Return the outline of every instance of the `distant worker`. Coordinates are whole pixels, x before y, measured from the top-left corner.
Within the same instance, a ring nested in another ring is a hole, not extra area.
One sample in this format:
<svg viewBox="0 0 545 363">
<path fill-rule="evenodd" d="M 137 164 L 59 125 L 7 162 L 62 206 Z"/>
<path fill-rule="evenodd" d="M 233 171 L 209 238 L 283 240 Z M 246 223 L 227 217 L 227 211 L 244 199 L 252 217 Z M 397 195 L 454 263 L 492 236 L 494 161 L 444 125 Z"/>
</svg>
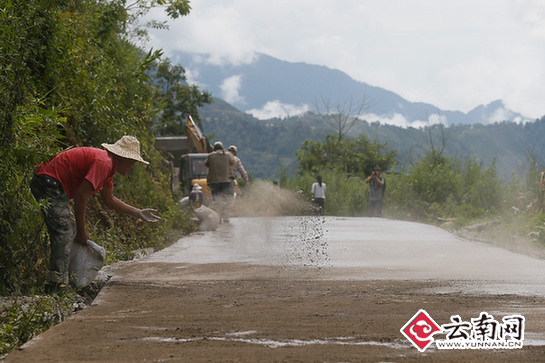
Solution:
<svg viewBox="0 0 545 363">
<path fill-rule="evenodd" d="M 375 217 L 373 216 L 382 217 L 382 210 L 383 198 L 386 186 L 386 182 L 384 178 L 381 177 L 381 168 L 377 165 L 371 175 L 364 181 L 369 184 L 368 201 L 369 213 L 369 217 Z"/>
<path fill-rule="evenodd" d="M 232 184 L 234 188 L 234 182 L 237 178 L 237 172 L 239 172 L 242 178 L 247 185 L 249 181 L 248 176 L 243 166 L 241 161 L 237 156 L 238 152 L 237 151 L 237 147 L 234 145 L 230 145 L 232 146 L 229 146 L 228 150 L 232 155 L 235 161 L 235 164 L 231 166 L 230 171 L 230 179 L 232 183 Z"/>
<path fill-rule="evenodd" d="M 212 194 L 213 200 L 213 207 L 219 215 L 222 222 L 229 222 L 228 205 L 232 196 L 231 191 L 230 168 L 236 163 L 232 155 L 224 150 L 222 142 L 218 142 L 214 143 L 213 152 L 209 154 L 205 161 L 205 166 L 209 168 L 207 179 L 207 182 Z"/>
<path fill-rule="evenodd" d="M 312 199 L 314 214 L 319 215 L 324 215 L 325 194 L 326 190 L 326 184 L 322 182 L 322 176 L 320 175 L 316 176 L 316 181 L 312 186 Z"/>
<path fill-rule="evenodd" d="M 30 183 L 31 191 L 37 201 L 47 201 L 42 210 L 49 235 L 51 252 L 49 266 L 49 271 L 45 288 L 47 293 L 53 293 L 64 290 L 68 287 L 69 277 L 68 269 L 70 252 L 74 242 L 87 247 L 89 238 L 86 229 L 86 209 L 89 198 L 94 193 L 99 192 L 105 205 L 120 213 L 128 214 L 147 222 L 158 222 L 161 218 L 153 214 L 156 210 L 150 209 L 140 209 L 127 204 L 113 195 L 113 183 L 112 179 L 115 174 L 127 175 L 137 162 L 150 164 L 140 156 L 140 143 L 134 136 L 124 136 L 114 144 L 102 144 L 105 150 L 89 147 L 78 147 L 62 152 L 49 161 L 36 167 Z M 73 213 L 69 200 L 73 200 Z"/>
<path fill-rule="evenodd" d="M 203 197 L 202 188 L 197 182 L 193 186 L 192 190 L 189 195 L 189 199 L 190 205 L 196 208 L 198 208 L 202 206 L 204 195 Z"/>
</svg>

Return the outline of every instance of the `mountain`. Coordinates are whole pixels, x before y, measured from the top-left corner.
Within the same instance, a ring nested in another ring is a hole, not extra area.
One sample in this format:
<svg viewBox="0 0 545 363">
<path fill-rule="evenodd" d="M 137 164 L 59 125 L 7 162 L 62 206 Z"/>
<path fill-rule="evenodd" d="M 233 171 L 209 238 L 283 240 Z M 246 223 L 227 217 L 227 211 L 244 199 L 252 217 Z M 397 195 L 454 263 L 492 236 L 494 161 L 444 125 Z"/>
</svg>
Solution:
<svg viewBox="0 0 545 363">
<path fill-rule="evenodd" d="M 214 64 L 207 61 L 207 55 L 178 52 L 172 56 L 173 62 L 183 66 L 190 82 L 198 83 L 201 89 L 211 91 L 214 97 L 223 99 L 241 111 L 252 114 L 259 119 L 268 119 L 276 117 L 286 117 L 314 110 L 314 105 L 324 99 L 334 104 L 342 104 L 351 99 L 356 102 L 364 98 L 366 107 L 364 119 L 369 122 L 377 121 L 402 126 L 409 126 L 426 120 L 433 115 L 439 115 L 444 125 L 471 124 L 487 124 L 504 121 L 528 121 L 527 117 L 506 108 L 500 99 L 485 105 L 480 105 L 467 113 L 449 110 L 442 110 L 430 103 L 410 102 L 391 91 L 354 80 L 343 72 L 323 66 L 283 61 L 264 54 L 257 54 L 253 63 L 243 64 Z"/>
<path fill-rule="evenodd" d="M 292 175 L 297 169 L 296 153 L 305 139 L 321 141 L 328 135 L 336 132 L 312 113 L 280 119 L 279 118 L 261 121 L 239 110 L 221 99 L 216 99 L 214 103 L 203 107 L 198 111 L 202 118 L 203 131 L 212 141 L 221 141 L 226 145 L 235 144 L 238 148 L 238 153 L 247 171 L 257 178 L 278 178 L 282 169 Z M 535 162 L 541 168 L 545 163 L 545 150 L 542 146 L 542 141 L 545 134 L 545 116 L 540 120 L 525 123 L 503 122 L 486 125 L 456 125 L 446 128 L 436 125 L 430 128 L 435 148 L 444 149 L 444 155 L 465 160 L 469 155 L 486 166 L 494 162 L 500 179 L 507 183 L 513 173 L 524 175 L 528 170 L 530 161 Z M 399 170 L 410 167 L 430 149 L 430 134 L 427 129 L 364 122 L 358 124 L 351 130 L 350 137 L 362 134 L 373 140 L 388 144 L 391 148 L 396 150 Z M 490 109 L 483 107 L 475 111 L 486 114 Z"/>
<path fill-rule="evenodd" d="M 236 145 L 238 149 L 238 155 L 247 171 L 257 178 L 278 178 L 283 168 L 289 174 L 293 174 L 297 169 L 296 153 L 305 139 L 323 140 L 330 131 L 322 123 L 312 119 L 307 115 L 282 120 L 276 119 L 265 122 L 256 119 L 250 115 L 242 112 L 221 99 L 215 99 L 215 103 L 202 107 L 199 111 L 202 121 L 202 130 L 211 142 L 222 141 L 225 147 L 229 145 Z"/>
</svg>

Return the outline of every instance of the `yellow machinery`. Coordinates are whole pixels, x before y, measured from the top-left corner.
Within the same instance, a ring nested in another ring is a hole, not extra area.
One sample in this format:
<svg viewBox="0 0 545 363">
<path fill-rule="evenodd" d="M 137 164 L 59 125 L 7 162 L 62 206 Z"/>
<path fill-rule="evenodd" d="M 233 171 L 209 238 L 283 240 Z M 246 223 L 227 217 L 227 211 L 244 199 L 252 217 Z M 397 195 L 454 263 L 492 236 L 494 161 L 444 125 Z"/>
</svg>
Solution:
<svg viewBox="0 0 545 363">
<path fill-rule="evenodd" d="M 187 196 L 191 191 L 195 182 L 202 187 L 202 191 L 205 196 L 212 194 L 207 184 L 208 169 L 204 164 L 208 154 L 214 150 L 208 141 L 190 115 L 187 118 L 186 130 L 187 136 L 169 136 L 156 138 L 156 148 L 164 151 L 169 154 L 173 169 L 173 181 L 172 190 L 177 191 L 181 188 L 184 196 Z M 234 193 L 241 194 L 238 184 L 235 179 Z"/>
<path fill-rule="evenodd" d="M 186 132 L 187 130 L 187 140 L 189 153 L 182 155 L 181 157 L 180 180 L 184 195 L 188 195 L 195 183 L 199 184 L 202 188 L 202 191 L 204 195 L 212 194 L 207 184 L 208 169 L 204 164 L 205 161 L 209 153 L 212 152 L 212 148 L 207 138 L 202 133 L 198 126 L 189 114 L 187 118 Z"/>
</svg>

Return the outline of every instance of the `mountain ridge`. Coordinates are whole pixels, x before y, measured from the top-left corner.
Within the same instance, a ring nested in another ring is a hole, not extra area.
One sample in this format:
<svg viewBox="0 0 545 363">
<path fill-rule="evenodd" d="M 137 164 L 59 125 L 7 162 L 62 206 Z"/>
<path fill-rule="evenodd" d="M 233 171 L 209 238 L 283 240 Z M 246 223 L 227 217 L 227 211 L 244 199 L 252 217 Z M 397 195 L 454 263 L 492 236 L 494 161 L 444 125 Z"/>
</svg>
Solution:
<svg viewBox="0 0 545 363">
<path fill-rule="evenodd" d="M 405 127 L 440 123 L 446 126 L 462 124 L 487 124 L 504 121 L 515 122 L 533 121 L 515 111 L 507 109 L 502 100 L 494 100 L 486 105 L 479 105 L 466 113 L 454 110 L 443 110 L 431 104 L 423 102 L 410 102 L 393 92 L 383 88 L 354 80 L 344 72 L 324 66 L 300 62 L 294 63 L 277 59 L 264 54 L 258 54 L 252 63 L 234 65 L 230 63 L 218 65 L 207 62 L 207 55 L 181 52 L 176 52 L 173 58 L 175 63 L 180 64 L 186 71 L 191 82 L 199 84 L 202 89 L 210 91 L 214 96 L 225 100 L 241 111 L 252 114 L 259 119 L 265 119 L 277 117 L 288 117 L 314 110 L 313 104 L 323 98 L 335 104 L 341 104 L 350 99 L 357 100 L 364 99 L 369 108 L 362 118 L 369 122 L 379 122 Z"/>
<path fill-rule="evenodd" d="M 454 125 L 448 128 L 438 124 L 427 128 L 403 127 L 360 121 L 346 137 L 365 135 L 371 140 L 377 140 L 381 143 L 386 143 L 398 153 L 398 170 L 407 169 L 430 149 L 430 130 L 434 139 L 435 147 L 444 148 L 444 155 L 465 160 L 468 156 L 473 157 L 484 165 L 495 164 L 500 179 L 506 182 L 515 174 L 524 174 L 528 169 L 531 162 L 542 168 L 545 164 L 545 150 L 542 146 L 542 139 L 545 134 L 545 118 L 526 123 L 503 122 L 486 125 Z M 202 120 L 203 132 L 210 137 L 210 142 L 221 141 L 226 145 L 235 144 L 238 148 L 238 153 L 247 171 L 257 178 L 278 178 L 282 170 L 291 175 L 298 169 L 296 154 L 304 140 L 324 141 L 326 134 L 334 134 L 335 130 L 321 120 L 318 115 L 309 112 L 305 114 L 282 119 L 278 118 L 263 121 L 243 112 L 221 99 L 215 99 L 215 103 L 203 107 L 199 110 Z"/>
</svg>

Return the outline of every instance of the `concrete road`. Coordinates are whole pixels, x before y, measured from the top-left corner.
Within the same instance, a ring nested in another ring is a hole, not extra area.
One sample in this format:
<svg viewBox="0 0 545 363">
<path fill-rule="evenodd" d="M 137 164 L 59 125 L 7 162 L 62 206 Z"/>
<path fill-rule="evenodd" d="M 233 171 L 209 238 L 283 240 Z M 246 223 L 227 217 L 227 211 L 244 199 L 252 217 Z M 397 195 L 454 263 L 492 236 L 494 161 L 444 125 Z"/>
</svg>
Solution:
<svg viewBox="0 0 545 363">
<path fill-rule="evenodd" d="M 424 224 L 375 218 L 298 217 L 277 218 L 235 218 L 230 225 L 224 225 L 215 232 L 201 232 L 182 239 L 175 245 L 146 258 L 142 263 L 153 262 L 203 264 L 218 263 L 244 263 L 274 266 L 291 272 L 299 267 L 301 271 L 316 273 L 313 278 L 365 280 L 378 279 L 419 280 L 431 279 L 440 280 L 457 280 L 466 290 L 502 294 L 545 295 L 545 261 L 518 254 L 481 242 L 467 241 L 439 228 Z"/>
<path fill-rule="evenodd" d="M 91 307 L 79 313 L 8 356 L 6 361 L 69 361 L 74 352 L 86 352 L 77 360 L 110 361 L 317 361 L 448 361 L 453 360 L 476 361 L 492 359 L 497 361 L 538 360 L 545 358 L 545 311 L 543 307 L 545 292 L 545 261 L 518 254 L 483 243 L 464 240 L 434 226 L 408 222 L 374 218 L 306 217 L 234 218 L 213 232 L 198 232 L 183 238 L 170 247 L 139 260 L 106 268 L 113 277 Z M 501 316 L 519 314 L 526 315 L 525 347 L 517 350 L 471 350 L 446 352 L 431 348 L 424 353 L 418 351 L 399 331 L 420 307 L 442 319 L 439 324 L 449 323 L 448 317 L 460 314 L 464 319 L 477 318 L 483 310 Z M 166 296 L 156 301 L 156 293 L 172 296 L 182 289 L 185 293 L 176 298 L 191 304 L 192 313 L 182 313 L 188 306 L 172 308 Z M 360 333 L 338 316 L 359 315 L 359 311 L 366 312 L 359 321 L 366 326 L 366 333 Z M 143 311 L 142 323 L 131 311 L 141 304 L 143 290 L 150 302 Z M 308 312 L 335 309 L 330 313 L 316 313 L 322 323 L 309 331 L 316 324 Z M 75 338 L 76 331 L 85 336 L 82 330 L 95 332 L 81 341 Z M 242 308 L 236 317 L 222 309 Z M 176 338 L 156 331 L 171 331 L 176 325 Z M 280 320 L 293 313 L 294 318 L 276 327 Z M 53 346 L 61 344 L 65 352 L 52 353 Z M 191 333 L 185 331 L 189 324 L 196 330 Z M 223 305 L 214 305 L 220 295 Z M 103 328 L 116 334 L 101 334 Z M 234 318 L 231 328 L 225 327 Z"/>
</svg>

